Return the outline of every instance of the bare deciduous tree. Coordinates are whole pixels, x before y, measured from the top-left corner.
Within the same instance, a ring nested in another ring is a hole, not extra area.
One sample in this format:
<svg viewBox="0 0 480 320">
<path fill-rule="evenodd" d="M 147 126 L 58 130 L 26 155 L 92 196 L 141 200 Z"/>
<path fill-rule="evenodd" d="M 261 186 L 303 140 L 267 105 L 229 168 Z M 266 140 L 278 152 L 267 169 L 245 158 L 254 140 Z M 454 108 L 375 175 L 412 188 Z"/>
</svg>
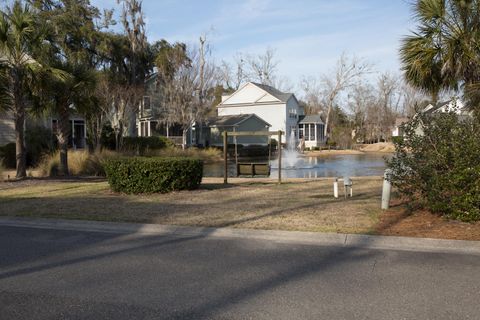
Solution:
<svg viewBox="0 0 480 320">
<path fill-rule="evenodd" d="M 245 58 L 241 53 L 237 53 L 234 57 L 233 64 L 229 64 L 229 63 L 223 60 L 219 68 L 219 80 L 223 83 L 226 88 L 230 88 L 236 90 L 239 88 L 242 83 L 246 81 L 247 77 L 246 70 L 246 62 Z"/>
<path fill-rule="evenodd" d="M 371 84 L 362 79 L 356 82 L 352 87 L 348 95 L 348 108 L 352 115 L 353 119 L 353 125 L 355 132 L 354 138 L 362 140 L 366 137 L 366 132 L 365 125 L 367 121 L 367 112 L 371 106 L 375 104 L 374 88 Z"/>
<path fill-rule="evenodd" d="M 322 89 L 319 81 L 314 77 L 303 77 L 300 83 L 300 85 L 304 93 L 304 99 L 307 105 L 305 109 L 305 114 L 313 114 L 318 113 L 320 114 L 324 112 L 324 107 L 322 103 Z"/>
<path fill-rule="evenodd" d="M 325 74 L 321 76 L 322 92 L 322 101 L 326 111 L 324 133 L 327 138 L 328 136 L 331 112 L 333 108 L 338 102 L 340 95 L 349 88 L 361 77 L 371 71 L 371 65 L 361 59 L 356 57 L 349 57 L 344 52 L 338 60 L 335 68 L 331 74 Z"/>
<path fill-rule="evenodd" d="M 195 122 L 201 122 L 209 112 L 208 108 L 211 107 L 214 96 L 212 88 L 215 86 L 216 73 L 216 69 L 213 63 L 208 60 L 209 51 L 206 45 L 206 38 L 201 36 L 199 49 L 195 48 L 188 52 L 188 63 L 179 64 L 169 80 L 163 84 L 161 92 L 165 113 L 163 118 L 166 123 L 175 123 L 180 125 L 183 133 L 182 142 L 182 146 L 185 147 L 187 143 L 187 135 L 188 131 Z"/>
<path fill-rule="evenodd" d="M 278 62 L 275 58 L 275 50 L 269 47 L 263 54 L 253 55 L 248 55 L 246 60 L 248 68 L 248 76 L 249 80 L 272 86 L 275 86 L 276 74 L 277 70 Z"/>
</svg>

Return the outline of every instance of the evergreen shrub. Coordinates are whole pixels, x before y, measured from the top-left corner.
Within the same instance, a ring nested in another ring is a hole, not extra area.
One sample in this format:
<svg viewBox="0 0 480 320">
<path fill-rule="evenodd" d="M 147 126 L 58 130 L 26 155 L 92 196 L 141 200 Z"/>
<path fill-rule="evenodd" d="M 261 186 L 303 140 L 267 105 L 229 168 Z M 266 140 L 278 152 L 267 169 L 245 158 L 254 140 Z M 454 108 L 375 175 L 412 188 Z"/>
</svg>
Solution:
<svg viewBox="0 0 480 320">
<path fill-rule="evenodd" d="M 149 151 L 162 149 L 168 147 L 173 147 L 174 145 L 172 141 L 165 137 L 161 136 L 153 136 L 149 137 L 123 137 L 123 149 L 126 151 L 134 151 L 136 154 L 141 156 L 146 154 Z"/>
<path fill-rule="evenodd" d="M 394 156 L 387 164 L 390 171 L 389 178 L 393 185 L 397 187 L 401 193 L 417 203 L 421 204 L 432 212 L 437 213 L 448 218 L 469 222 L 480 220 L 480 122 L 470 117 L 460 117 L 454 114 L 435 114 L 431 115 L 419 115 L 405 126 L 405 138 L 394 141 L 396 150 Z"/>
<path fill-rule="evenodd" d="M 120 158 L 107 160 L 104 165 L 105 170 L 109 184 L 113 191 L 128 193 L 165 193 L 177 190 L 188 190 L 197 189 L 201 182 L 203 174 L 203 161 L 198 159 L 177 157 L 171 158 L 164 158 L 154 157 L 150 158 L 136 157 L 134 158 Z"/>
</svg>

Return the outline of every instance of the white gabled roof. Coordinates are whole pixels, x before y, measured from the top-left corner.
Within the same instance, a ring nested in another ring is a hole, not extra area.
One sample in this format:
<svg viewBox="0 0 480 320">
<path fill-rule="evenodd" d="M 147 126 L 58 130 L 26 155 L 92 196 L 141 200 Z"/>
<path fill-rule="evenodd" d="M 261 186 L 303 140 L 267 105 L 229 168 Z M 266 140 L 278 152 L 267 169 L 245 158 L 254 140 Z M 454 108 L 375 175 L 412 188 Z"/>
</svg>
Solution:
<svg viewBox="0 0 480 320">
<path fill-rule="evenodd" d="M 291 93 L 284 93 L 270 86 L 256 83 L 252 82 L 248 82 L 242 86 L 236 91 L 221 102 L 217 107 L 224 107 L 240 105 L 267 104 L 281 104 L 286 103 L 293 96 L 295 96 Z"/>
<path fill-rule="evenodd" d="M 443 102 L 437 103 L 435 106 L 431 104 L 427 105 L 422 111 L 422 113 L 446 113 L 453 112 L 457 114 L 469 113 L 468 112 L 468 111 L 465 107 L 462 101 L 456 98 Z"/>
</svg>

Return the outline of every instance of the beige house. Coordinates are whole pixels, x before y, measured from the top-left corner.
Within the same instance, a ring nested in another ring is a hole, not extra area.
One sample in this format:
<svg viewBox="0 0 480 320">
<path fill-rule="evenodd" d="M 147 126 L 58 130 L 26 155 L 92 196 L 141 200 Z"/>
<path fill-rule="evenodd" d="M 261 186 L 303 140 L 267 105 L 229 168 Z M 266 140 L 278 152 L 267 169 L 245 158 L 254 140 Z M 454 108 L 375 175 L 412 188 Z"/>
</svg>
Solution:
<svg viewBox="0 0 480 320">
<path fill-rule="evenodd" d="M 76 149 L 86 148 L 86 127 L 84 118 L 78 115 L 72 115 L 70 118 L 70 128 L 71 126 L 69 141 L 69 147 Z M 7 112 L 0 115 L 0 146 L 15 142 L 15 125 L 13 116 L 11 112 Z M 55 132 L 57 125 L 57 120 L 53 117 L 34 118 L 27 116 L 26 121 L 26 127 L 33 125 L 42 126 Z"/>
</svg>

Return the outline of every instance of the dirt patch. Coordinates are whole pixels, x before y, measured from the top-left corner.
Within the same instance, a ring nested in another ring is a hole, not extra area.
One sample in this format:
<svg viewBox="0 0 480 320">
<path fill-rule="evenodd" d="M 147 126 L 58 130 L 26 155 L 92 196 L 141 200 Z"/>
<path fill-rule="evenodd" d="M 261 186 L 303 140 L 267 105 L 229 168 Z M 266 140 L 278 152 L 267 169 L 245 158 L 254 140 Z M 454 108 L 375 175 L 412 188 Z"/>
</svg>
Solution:
<svg viewBox="0 0 480 320">
<path fill-rule="evenodd" d="M 389 153 L 393 153 L 395 150 L 393 143 L 383 142 L 384 143 L 367 144 L 360 147 L 360 151 L 367 152 L 376 152 Z"/>
<path fill-rule="evenodd" d="M 417 210 L 411 213 L 402 203 L 398 203 L 393 208 L 385 212 L 380 216 L 380 220 L 375 229 L 374 233 L 379 235 L 398 236 L 444 239 L 467 240 L 480 240 L 480 222 L 474 223 L 466 223 L 458 221 L 448 220 L 432 213 L 426 210 Z"/>
</svg>

